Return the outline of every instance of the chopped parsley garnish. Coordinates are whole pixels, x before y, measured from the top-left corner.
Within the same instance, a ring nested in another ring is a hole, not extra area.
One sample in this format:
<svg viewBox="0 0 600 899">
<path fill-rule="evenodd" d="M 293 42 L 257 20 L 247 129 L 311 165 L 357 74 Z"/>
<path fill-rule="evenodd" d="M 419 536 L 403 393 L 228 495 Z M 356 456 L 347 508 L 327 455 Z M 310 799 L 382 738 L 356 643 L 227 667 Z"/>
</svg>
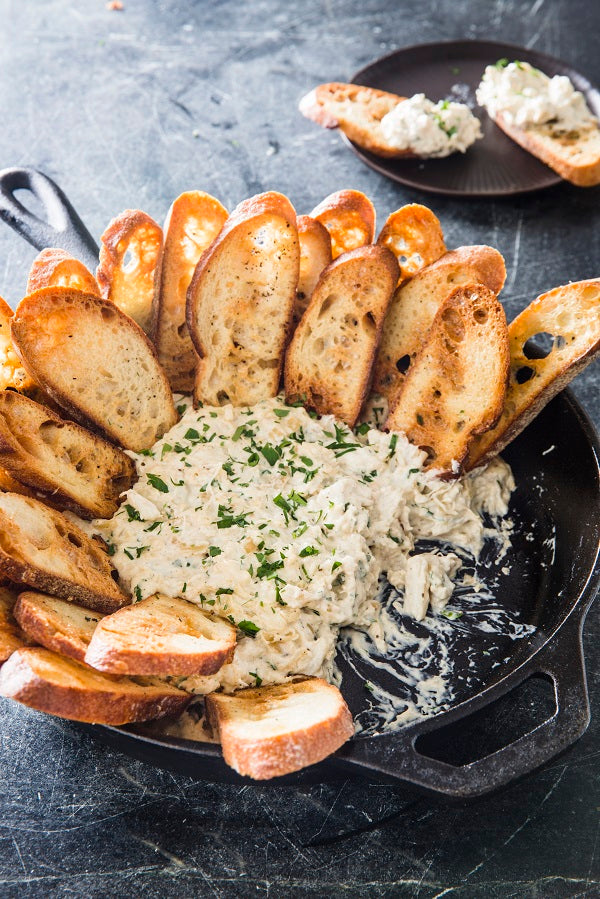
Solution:
<svg viewBox="0 0 600 899">
<path fill-rule="evenodd" d="M 296 538 L 300 537 L 308 529 L 308 525 L 306 522 L 302 522 L 292 533 L 292 537 Z"/>
<path fill-rule="evenodd" d="M 456 620 L 460 619 L 463 615 L 463 611 L 455 610 L 445 609 L 440 612 L 443 616 L 450 620 Z"/>
<path fill-rule="evenodd" d="M 281 457 L 282 453 L 280 449 L 272 446 L 272 445 L 267 443 L 260 448 L 260 452 L 271 466 L 275 465 Z"/>
<path fill-rule="evenodd" d="M 215 592 L 216 597 L 217 596 L 224 595 L 232 595 L 234 591 L 233 590 L 232 588 L 218 588 Z"/>
<path fill-rule="evenodd" d="M 213 557 L 220 555 L 222 553 L 222 549 L 219 547 L 212 545 L 208 547 L 208 551 L 210 556 Z"/>
<path fill-rule="evenodd" d="M 274 412 L 275 415 L 280 418 L 283 418 L 289 415 L 289 409 L 275 409 Z"/>
<path fill-rule="evenodd" d="M 169 488 L 165 482 L 158 475 L 147 473 L 148 484 L 158 491 L 165 493 L 169 493 Z"/>
<path fill-rule="evenodd" d="M 332 571 L 332 573 L 338 569 L 343 564 L 339 561 L 335 561 L 332 565 L 331 573 Z"/>
<path fill-rule="evenodd" d="M 223 505 L 219 505 L 218 510 L 218 519 L 216 523 L 218 529 L 226 529 L 235 526 L 242 527 L 246 527 L 249 523 L 246 517 L 246 512 L 238 515 L 233 515 L 232 509 Z"/>
<path fill-rule="evenodd" d="M 346 438 L 351 436 L 350 432 L 335 424 L 335 441 L 326 445 L 326 448 L 334 450 L 336 458 L 338 458 L 347 453 L 361 447 L 361 444 L 354 442 L 349 442 Z"/>
<path fill-rule="evenodd" d="M 142 521 L 139 511 L 129 504 L 125 504 L 124 507 L 127 513 L 128 517 L 128 521 Z"/>
<path fill-rule="evenodd" d="M 167 453 L 172 451 L 173 448 L 171 444 L 165 443 L 162 448 L 161 453 L 161 460 L 165 458 L 164 457 Z"/>
<path fill-rule="evenodd" d="M 191 441 L 198 440 L 200 439 L 200 435 L 198 431 L 193 428 L 189 428 L 184 435 L 184 439 Z"/>
<path fill-rule="evenodd" d="M 398 435 L 394 433 L 391 437 L 389 445 L 389 449 L 390 451 L 389 456 L 391 457 L 395 452 L 398 440 Z"/>
<path fill-rule="evenodd" d="M 177 412 L 179 415 L 183 415 L 188 407 L 184 404 L 181 404 L 176 407 Z"/>
<path fill-rule="evenodd" d="M 261 630 L 254 622 L 247 620 L 242 620 L 237 623 L 237 627 L 245 634 L 248 636 L 253 637 Z"/>
<path fill-rule="evenodd" d="M 495 64 L 496 69 L 501 69 L 506 68 L 509 64 L 509 59 L 507 58 L 500 58 Z"/>
<path fill-rule="evenodd" d="M 370 425 L 366 422 L 362 422 L 356 429 L 356 433 L 360 435 L 365 435 L 370 429 Z"/>
<path fill-rule="evenodd" d="M 319 550 L 315 547 L 311 545 L 307 545 L 300 551 L 299 556 L 302 558 L 319 554 Z"/>
<path fill-rule="evenodd" d="M 137 603 L 138 602 L 142 600 L 142 593 L 141 589 L 139 585 L 134 586 L 134 595 Z"/>
<path fill-rule="evenodd" d="M 249 672 L 250 676 L 254 677 L 254 678 L 256 682 L 256 687 L 260 687 L 263 681 L 262 677 L 255 672 Z"/>
</svg>

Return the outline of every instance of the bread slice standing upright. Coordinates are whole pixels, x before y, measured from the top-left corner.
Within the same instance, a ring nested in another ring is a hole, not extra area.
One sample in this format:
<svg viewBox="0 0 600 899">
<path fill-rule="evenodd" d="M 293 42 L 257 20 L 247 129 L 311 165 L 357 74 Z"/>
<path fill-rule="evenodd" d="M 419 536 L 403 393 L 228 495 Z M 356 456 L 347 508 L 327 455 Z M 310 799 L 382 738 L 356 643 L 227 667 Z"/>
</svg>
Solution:
<svg viewBox="0 0 600 899">
<path fill-rule="evenodd" d="M 428 452 L 427 467 L 438 469 L 446 476 L 457 475 L 469 449 L 473 437 L 493 427 L 502 412 L 509 369 L 509 353 L 508 334 L 504 311 L 494 292 L 481 284 L 472 284 L 455 290 L 438 311 L 425 341 L 398 392 L 392 399 L 385 429 L 404 432 L 411 442 Z"/>
<path fill-rule="evenodd" d="M 326 227 L 331 237 L 332 256 L 334 260 L 341 254 L 373 242 L 375 233 L 376 213 L 371 200 L 361 191 L 344 189 L 330 194 L 311 211 L 310 217 L 318 221 Z"/>
<path fill-rule="evenodd" d="M 49 505 L 59 509 L 67 509 L 84 518 L 110 518 L 117 511 L 120 496 L 131 486 L 136 476 L 135 464 L 127 455 L 107 441 L 75 423 L 61 418 L 49 409 L 13 391 L 2 391 L 0 395 L 0 465 L 11 477 Z"/>
<path fill-rule="evenodd" d="M 537 298 L 511 322 L 508 329 L 510 344 L 510 378 L 502 415 L 495 428 L 477 438 L 470 449 L 468 467 L 472 468 L 482 464 L 500 452 L 513 440 L 555 395 L 600 354 L 600 279 L 590 279 L 555 288 Z M 528 342 L 538 335 L 550 335 L 552 339 L 551 350 L 541 359 Z"/>
<path fill-rule="evenodd" d="M 190 191 L 180 195 L 171 206 L 164 225 L 164 245 L 159 292 L 155 296 L 155 308 L 153 314 L 153 338 L 157 351 L 159 361 L 166 373 L 173 391 L 184 393 L 191 393 L 194 383 L 196 356 L 186 323 L 186 294 L 199 258 L 217 236 L 227 218 L 227 211 L 217 199 L 201 191 Z"/>
<path fill-rule="evenodd" d="M 412 279 L 398 287 L 390 304 L 374 368 L 373 391 L 389 398 L 396 392 L 422 344 L 439 308 L 457 286 L 472 283 L 482 283 L 497 295 L 503 287 L 506 275 L 504 260 L 499 251 L 484 245 L 462 247 L 445 254 L 435 262 L 418 272 Z"/>
<path fill-rule="evenodd" d="M 151 447 L 175 422 L 177 418 L 168 381 L 157 360 L 154 348 L 139 326 L 113 303 L 92 295 L 62 287 L 40 289 L 22 300 L 11 323 L 12 340 L 28 372 L 59 405 L 83 424 L 102 431 L 108 438 L 126 448 L 137 452 Z"/>
<path fill-rule="evenodd" d="M 95 278 L 89 271 L 84 264 L 62 249 L 56 248 L 48 248 L 41 251 L 33 262 L 28 276 L 27 289 L 28 294 L 44 287 L 59 286 L 75 289 L 100 296 L 100 291 Z"/>
<path fill-rule="evenodd" d="M 446 253 L 444 238 L 440 221 L 430 209 L 420 204 L 407 204 L 389 215 L 377 239 L 377 243 L 390 249 L 397 258 L 400 268 L 400 283 L 407 281 L 425 267 L 436 261 Z"/>
<path fill-rule="evenodd" d="M 12 589 L 4 586 L 0 586 L 0 666 L 8 659 L 13 652 L 27 644 L 27 637 L 21 630 L 14 616 L 14 609 L 17 598 L 17 593 Z"/>
<path fill-rule="evenodd" d="M 213 730 L 220 738 L 225 762 L 240 774 L 259 780 L 263 780 L 293 772 L 322 760 L 343 745 L 354 733 L 352 716 L 339 690 L 334 686 L 319 678 L 309 678 L 272 686 L 244 689 L 233 694 L 211 693 L 205 699 L 207 718 Z"/>
<path fill-rule="evenodd" d="M 383 247 L 371 245 L 357 249 L 338 257 L 322 274 L 306 311 L 287 350 L 285 369 L 285 389 L 287 400 L 301 400 L 321 414 L 333 414 L 351 427 L 355 424 L 368 391 L 373 363 L 388 306 L 398 279 L 399 269 L 396 259 L 390 251 Z"/>
<path fill-rule="evenodd" d="M 20 392 L 28 393 L 35 389 L 35 382 L 26 371 L 13 345 L 11 337 L 11 323 L 14 312 L 0 296 L 0 390 L 11 388 Z"/>
<path fill-rule="evenodd" d="M 83 662 L 87 648 L 97 625 L 103 616 L 99 613 L 65 600 L 36 591 L 23 591 L 19 595 L 13 611 L 14 616 L 25 634 L 35 643 L 66 656 Z"/>
<path fill-rule="evenodd" d="M 297 324 L 307 307 L 315 287 L 322 272 L 332 260 L 331 238 L 325 226 L 309 216 L 304 215 L 297 218 L 297 223 L 300 252 L 300 262 L 299 277 L 294 314 L 294 324 Z"/>
<path fill-rule="evenodd" d="M 414 155 L 410 151 L 398 149 L 390 145 L 381 128 L 381 119 L 406 98 L 387 92 L 355 84 L 333 82 L 319 85 L 302 98 L 298 107 L 303 115 L 325 128 L 338 128 L 352 141 L 362 148 L 379 156 L 391 158 Z"/>
<path fill-rule="evenodd" d="M 152 328 L 152 313 L 156 295 L 159 289 L 163 243 L 162 229 L 151 217 L 141 210 L 127 209 L 111 221 L 101 237 L 100 257 L 96 277 L 102 296 L 113 302 L 128 315 L 149 335 Z"/>
<path fill-rule="evenodd" d="M 250 405 L 277 394 L 286 346 L 291 328 L 299 271 L 299 246 L 295 211 L 289 200 L 281 194 L 268 192 L 246 200 L 233 211 L 219 235 L 198 262 L 187 296 L 187 323 L 198 357 L 194 393 L 195 401 L 216 405 Z"/>
</svg>

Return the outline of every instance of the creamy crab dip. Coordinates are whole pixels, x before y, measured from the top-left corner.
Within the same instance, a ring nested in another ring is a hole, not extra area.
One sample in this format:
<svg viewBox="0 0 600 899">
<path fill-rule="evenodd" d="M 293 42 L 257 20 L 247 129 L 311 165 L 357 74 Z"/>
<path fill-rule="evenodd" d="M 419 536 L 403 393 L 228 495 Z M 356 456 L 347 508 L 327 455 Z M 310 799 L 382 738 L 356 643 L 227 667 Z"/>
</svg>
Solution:
<svg viewBox="0 0 600 899">
<path fill-rule="evenodd" d="M 392 110 L 384 116 L 381 122 L 382 132 L 389 144 L 399 150 L 406 149 L 421 157 L 444 157 L 456 152 L 464 153 L 476 140 L 482 137 L 480 122 L 465 104 L 445 100 L 434 103 L 422 94 L 417 94 L 400 103 Z"/>
<path fill-rule="evenodd" d="M 577 90 L 567 76 L 556 75 L 550 78 L 545 73 L 525 62 L 502 59 L 486 68 L 477 92 L 477 101 L 494 118 L 501 114 L 509 124 L 523 128 L 552 122 L 565 131 L 571 131 L 597 122 L 587 105 L 583 94 Z"/>
<path fill-rule="evenodd" d="M 278 683 L 293 674 L 319 675 L 332 680 L 337 639 L 341 626 L 354 625 L 380 644 L 385 640 L 376 587 L 382 571 L 405 595 L 406 611 L 423 618 L 429 605 L 441 610 L 453 591 L 452 579 L 461 562 L 447 547 L 447 543 L 478 556 L 486 533 L 480 512 L 504 516 L 513 482 L 510 470 L 501 460 L 460 480 L 443 481 L 423 469 L 424 454 L 400 434 L 385 434 L 364 424 L 353 432 L 330 416 L 314 419 L 304 408 L 287 406 L 280 397 L 249 407 L 192 408 L 187 400 L 180 401 L 181 420 L 149 451 L 134 455 L 139 477 L 112 520 L 96 520 L 87 527 L 107 542 L 122 583 L 138 601 L 156 592 L 181 597 L 237 625 L 238 643 L 233 661 L 210 678 L 188 678 L 183 686 L 201 694 L 222 685 L 228 691 L 248 685 Z M 439 540 L 439 550 L 412 556 L 418 540 Z"/>
</svg>

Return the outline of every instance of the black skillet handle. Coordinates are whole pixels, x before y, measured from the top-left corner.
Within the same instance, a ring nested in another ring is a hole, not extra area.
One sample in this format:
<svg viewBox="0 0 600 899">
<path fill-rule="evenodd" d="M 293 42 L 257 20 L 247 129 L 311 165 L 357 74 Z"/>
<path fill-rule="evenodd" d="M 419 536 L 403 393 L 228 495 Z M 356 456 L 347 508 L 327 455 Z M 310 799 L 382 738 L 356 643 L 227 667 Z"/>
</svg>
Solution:
<svg viewBox="0 0 600 899">
<path fill-rule="evenodd" d="M 460 767 L 427 757 L 416 749 L 414 740 L 404 747 L 396 768 L 393 763 L 386 766 L 390 774 L 394 768 L 397 775 L 426 789 L 431 789 L 461 799 L 474 798 L 498 788 L 540 766 L 576 741 L 585 731 L 589 723 L 590 714 L 581 633 L 583 621 L 574 619 L 565 623 L 556 637 L 537 657 L 523 682 L 535 674 L 545 674 L 553 680 L 557 709 L 550 718 L 513 742 L 488 756 Z"/>
<path fill-rule="evenodd" d="M 32 168 L 9 168 L 0 172 L 0 218 L 35 247 L 39 250 L 49 247 L 55 247 L 63 249 L 82 262 L 94 273 L 98 262 L 99 249 L 91 235 L 62 190 L 47 176 Z M 29 190 L 43 206 L 45 218 L 40 218 L 28 210 L 15 196 L 16 190 Z"/>
</svg>

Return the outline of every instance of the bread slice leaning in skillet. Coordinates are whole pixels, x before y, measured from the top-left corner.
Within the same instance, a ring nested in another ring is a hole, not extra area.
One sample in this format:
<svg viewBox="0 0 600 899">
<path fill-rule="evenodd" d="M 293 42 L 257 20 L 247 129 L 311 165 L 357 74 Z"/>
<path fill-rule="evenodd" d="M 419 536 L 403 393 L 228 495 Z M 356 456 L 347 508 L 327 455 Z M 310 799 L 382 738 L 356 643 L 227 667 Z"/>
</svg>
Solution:
<svg viewBox="0 0 600 899">
<path fill-rule="evenodd" d="M 39 644 L 58 653 L 83 662 L 86 651 L 97 624 L 103 618 L 102 614 L 60 598 L 36 591 L 23 591 L 19 595 L 13 610 L 14 617 L 23 631 L 33 643 Z"/>
<path fill-rule="evenodd" d="M 351 251 L 340 256 L 324 270 L 288 349 L 285 366 L 285 393 L 288 401 L 301 401 L 321 414 L 333 414 L 350 426 L 354 426 L 368 392 L 372 368 L 388 306 L 398 279 L 399 268 L 394 255 L 384 247 L 371 245 Z"/>
<path fill-rule="evenodd" d="M 161 270 L 160 289 L 155 296 L 152 337 L 156 347 L 159 360 L 174 392 L 189 393 L 193 390 L 196 356 L 186 323 L 186 293 L 192 279 L 197 262 L 219 233 L 227 217 L 227 211 L 217 199 L 201 191 L 190 191 L 180 195 L 171 206 L 164 224 L 164 247 Z"/>
<path fill-rule="evenodd" d="M 299 246 L 295 211 L 288 199 L 281 194 L 271 192 L 258 195 L 240 204 L 229 217 L 219 235 L 198 262 L 187 296 L 187 323 L 198 357 L 194 393 L 194 401 L 217 405 L 249 405 L 277 395 L 285 350 L 291 329 L 299 270 Z"/>
<path fill-rule="evenodd" d="M 81 262 L 62 249 L 56 248 L 48 248 L 41 251 L 34 260 L 29 273 L 27 285 L 27 295 L 44 287 L 60 286 L 79 290 L 100 296 L 100 290 L 95 278 Z"/>
<path fill-rule="evenodd" d="M 467 467 L 473 468 L 483 464 L 503 450 L 575 376 L 600 355 L 600 279 L 590 279 L 555 288 L 537 298 L 510 323 L 508 330 L 510 345 L 510 377 L 502 415 L 495 428 L 475 439 L 470 449 Z M 537 336 L 552 340 L 550 351 L 541 359 L 528 342 Z"/>
<path fill-rule="evenodd" d="M 305 215 L 297 217 L 297 223 L 300 252 L 300 264 L 296 300 L 294 310 L 294 327 L 298 323 L 308 305 L 321 273 L 332 260 L 331 238 L 325 226 L 309 216 Z"/>
<path fill-rule="evenodd" d="M 8 659 L 13 652 L 22 647 L 28 645 L 28 640 L 26 635 L 21 629 L 14 615 L 14 609 L 17 599 L 17 592 L 10 587 L 0 586 L 0 666 Z"/>
<path fill-rule="evenodd" d="M 154 348 L 139 326 L 113 303 L 89 294 L 62 287 L 40 289 L 22 300 L 11 323 L 12 340 L 28 372 L 59 405 L 84 425 L 100 431 L 113 442 L 136 452 L 150 448 L 175 422 L 177 418 L 168 381 L 157 360 Z"/>
<path fill-rule="evenodd" d="M 388 430 L 404 432 L 411 442 L 427 451 L 426 467 L 434 468 L 446 476 L 457 476 L 474 436 L 490 429 L 498 420 L 503 408 L 509 369 L 509 343 L 504 311 L 494 292 L 479 283 L 457 288 L 438 311 L 424 343 L 396 395 L 392 398 L 390 412 L 385 425 Z"/>
<path fill-rule="evenodd" d="M 321 761 L 340 747 L 355 733 L 352 716 L 339 690 L 334 686 L 319 678 L 307 678 L 273 686 L 245 689 L 232 694 L 212 693 L 205 697 L 207 719 L 214 732 L 220 738 L 225 762 L 242 775 L 261 780 L 284 775 Z"/>
<path fill-rule="evenodd" d="M 400 268 L 399 284 L 404 283 L 424 268 L 438 260 L 447 252 L 441 224 L 433 212 L 427 207 L 417 204 L 407 204 L 389 215 L 377 239 L 377 244 L 384 246 L 391 250 L 397 258 Z"/>
<path fill-rule="evenodd" d="M 335 192 L 329 195 L 312 210 L 310 217 L 318 221 L 328 230 L 331 240 L 332 256 L 334 260 L 341 254 L 373 242 L 375 233 L 376 215 L 375 209 L 370 199 L 363 193 L 359 191 L 346 189 Z"/>
</svg>

